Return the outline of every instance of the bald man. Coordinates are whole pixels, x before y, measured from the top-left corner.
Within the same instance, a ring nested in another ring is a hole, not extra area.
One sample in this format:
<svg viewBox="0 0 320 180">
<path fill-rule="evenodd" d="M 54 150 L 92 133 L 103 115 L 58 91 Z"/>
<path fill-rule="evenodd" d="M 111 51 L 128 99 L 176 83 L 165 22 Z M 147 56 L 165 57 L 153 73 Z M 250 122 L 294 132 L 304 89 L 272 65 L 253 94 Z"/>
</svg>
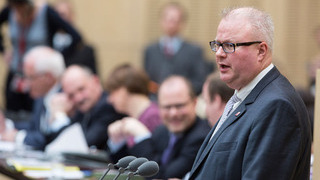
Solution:
<svg viewBox="0 0 320 180">
<path fill-rule="evenodd" d="M 93 74 L 89 68 L 83 66 L 71 65 L 67 69 L 62 78 L 61 85 L 62 83 L 63 93 L 52 104 L 55 116 L 55 120 L 59 120 L 63 119 L 70 122 L 71 124 L 78 122 L 81 124 L 88 146 L 100 149 L 105 149 L 108 138 L 107 129 L 108 125 L 116 120 L 120 119 L 124 116 L 118 113 L 117 113 L 111 104 L 107 103 L 107 94 L 103 90 L 100 80 L 97 75 Z M 69 103 L 72 104 L 72 108 L 64 105 Z M 75 111 L 72 116 L 70 112 L 75 109 Z"/>
<path fill-rule="evenodd" d="M 198 180 L 209 179 L 213 180 L 248 179 L 296 180 L 309 179 L 310 174 L 311 134 L 310 122 L 307 110 L 301 98 L 289 81 L 279 72 L 276 66 L 272 63 L 273 35 L 274 26 L 271 18 L 266 12 L 250 7 L 242 7 L 231 9 L 225 9 L 222 14 L 222 18 L 218 26 L 216 35 L 210 46 L 215 55 L 220 78 L 224 82 L 231 88 L 235 90 L 233 95 L 228 102 L 221 117 L 205 139 L 194 162 L 190 175 L 190 180 Z"/>
</svg>

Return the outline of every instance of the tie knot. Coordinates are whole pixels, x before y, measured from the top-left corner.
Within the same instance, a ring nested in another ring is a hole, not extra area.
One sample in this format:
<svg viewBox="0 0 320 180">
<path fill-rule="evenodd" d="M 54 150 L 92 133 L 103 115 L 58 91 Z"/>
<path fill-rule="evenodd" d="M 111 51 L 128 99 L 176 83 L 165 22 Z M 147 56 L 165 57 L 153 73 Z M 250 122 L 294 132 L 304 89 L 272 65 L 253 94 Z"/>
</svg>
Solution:
<svg viewBox="0 0 320 180">
<path fill-rule="evenodd" d="M 235 93 L 231 98 L 230 100 L 231 100 L 233 104 L 239 102 L 241 99 L 238 97 L 237 96 Z"/>
</svg>

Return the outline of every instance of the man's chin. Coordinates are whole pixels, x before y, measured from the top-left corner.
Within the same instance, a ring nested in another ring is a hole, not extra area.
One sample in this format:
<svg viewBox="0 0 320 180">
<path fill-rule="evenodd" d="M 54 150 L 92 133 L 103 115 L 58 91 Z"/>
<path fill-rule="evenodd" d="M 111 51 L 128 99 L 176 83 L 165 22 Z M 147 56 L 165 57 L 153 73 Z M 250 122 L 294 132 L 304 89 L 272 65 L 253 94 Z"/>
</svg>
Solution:
<svg viewBox="0 0 320 180">
<path fill-rule="evenodd" d="M 180 128 L 174 127 L 175 128 L 170 128 L 170 132 L 175 133 L 175 134 L 183 132 L 184 131 Z"/>
<path fill-rule="evenodd" d="M 77 108 L 80 112 L 84 113 L 88 112 L 88 108 L 85 106 L 78 106 Z"/>
</svg>

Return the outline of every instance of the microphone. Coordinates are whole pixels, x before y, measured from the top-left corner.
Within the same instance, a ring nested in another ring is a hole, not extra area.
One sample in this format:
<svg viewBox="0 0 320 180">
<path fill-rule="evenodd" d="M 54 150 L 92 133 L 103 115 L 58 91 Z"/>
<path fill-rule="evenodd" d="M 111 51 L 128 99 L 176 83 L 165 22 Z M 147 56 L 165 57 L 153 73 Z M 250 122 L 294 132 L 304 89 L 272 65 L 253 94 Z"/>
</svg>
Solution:
<svg viewBox="0 0 320 180">
<path fill-rule="evenodd" d="M 135 175 L 139 175 L 145 177 L 149 177 L 153 176 L 157 174 L 159 170 L 159 165 L 154 161 L 148 161 L 144 163 L 138 167 L 137 171 L 133 172 L 130 172 L 128 175 L 127 180 L 128 180 Z"/>
<path fill-rule="evenodd" d="M 141 158 L 137 158 L 132 161 L 131 161 L 126 169 L 127 170 L 134 172 L 137 171 L 138 167 L 144 163 L 148 161 L 148 159 L 143 157 L 139 157 Z"/>
<path fill-rule="evenodd" d="M 114 169 L 116 167 L 124 167 L 124 168 L 128 166 L 129 163 L 135 159 L 137 158 L 133 156 L 127 156 L 122 158 L 117 162 L 117 163 L 113 165 L 112 163 L 109 163 L 107 167 L 107 169 L 104 173 L 100 178 L 99 180 L 103 180 L 104 178 L 110 170 L 110 169 Z"/>
</svg>

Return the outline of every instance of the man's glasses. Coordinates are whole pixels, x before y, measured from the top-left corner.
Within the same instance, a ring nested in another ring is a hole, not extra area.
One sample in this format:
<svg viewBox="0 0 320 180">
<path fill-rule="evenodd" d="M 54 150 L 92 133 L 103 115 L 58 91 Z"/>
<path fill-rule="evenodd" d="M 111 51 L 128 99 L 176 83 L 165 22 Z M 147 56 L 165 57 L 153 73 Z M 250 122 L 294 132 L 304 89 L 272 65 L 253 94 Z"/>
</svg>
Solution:
<svg viewBox="0 0 320 180">
<path fill-rule="evenodd" d="M 209 43 L 212 50 L 212 51 L 217 52 L 220 46 L 222 46 L 223 49 L 225 53 L 231 53 L 235 52 L 235 47 L 240 46 L 249 46 L 253 44 L 260 43 L 263 41 L 244 42 L 240 43 L 230 43 L 224 42 L 226 43 L 222 43 L 215 41 L 210 41 Z"/>
</svg>

